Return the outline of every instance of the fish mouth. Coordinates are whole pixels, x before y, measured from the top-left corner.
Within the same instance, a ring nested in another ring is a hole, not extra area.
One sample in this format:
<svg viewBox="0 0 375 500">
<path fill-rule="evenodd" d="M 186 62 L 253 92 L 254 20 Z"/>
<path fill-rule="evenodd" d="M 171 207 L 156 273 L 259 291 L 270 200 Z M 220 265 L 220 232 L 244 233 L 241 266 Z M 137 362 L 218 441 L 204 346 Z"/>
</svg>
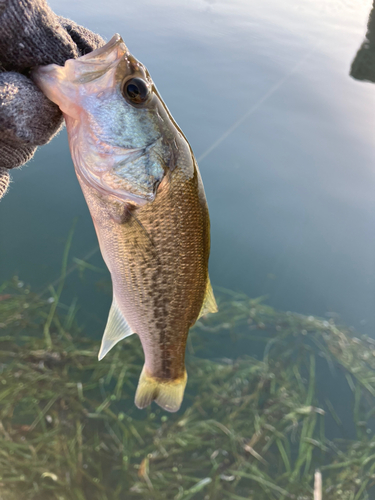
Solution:
<svg viewBox="0 0 375 500">
<path fill-rule="evenodd" d="M 31 74 L 31 78 L 50 100 L 58 104 L 63 113 L 76 119 L 79 119 L 78 112 L 72 113 L 74 106 L 72 106 L 76 98 L 76 92 L 75 85 L 87 83 L 96 79 L 103 75 L 112 68 L 117 66 L 122 58 L 130 53 L 119 34 L 115 34 L 107 44 L 91 52 L 76 59 L 68 59 L 63 66 L 53 64 L 45 66 L 40 66 L 33 69 Z"/>
<path fill-rule="evenodd" d="M 116 48 L 122 45 L 124 50 L 128 53 L 128 50 L 121 36 L 117 32 L 105 45 L 88 53 L 84 55 L 79 57 L 79 61 L 85 62 L 86 61 L 92 62 L 91 59 L 97 58 L 107 54 L 111 52 Z"/>
</svg>

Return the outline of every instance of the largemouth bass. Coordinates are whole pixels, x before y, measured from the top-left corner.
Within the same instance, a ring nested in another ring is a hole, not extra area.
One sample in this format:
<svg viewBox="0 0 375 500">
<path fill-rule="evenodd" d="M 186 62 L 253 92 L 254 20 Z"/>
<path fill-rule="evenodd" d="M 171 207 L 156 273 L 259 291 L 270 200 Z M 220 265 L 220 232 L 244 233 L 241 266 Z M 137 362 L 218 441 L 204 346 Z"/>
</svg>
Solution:
<svg viewBox="0 0 375 500">
<path fill-rule="evenodd" d="M 131 55 L 120 36 L 116 34 L 105 46 L 77 59 L 66 61 L 64 66 L 50 65 L 33 70 L 33 79 L 45 94 L 59 106 L 65 117 L 71 153 L 76 173 L 91 214 L 104 260 L 111 274 L 113 289 L 113 299 L 99 354 L 99 361 L 120 340 L 134 333 L 139 335 L 145 355 L 145 361 L 135 397 L 135 404 L 142 409 L 154 401 L 164 409 L 173 412 L 180 408 L 187 380 L 184 358 L 188 332 L 200 315 L 217 310 L 208 274 L 210 243 L 209 215 L 202 180 L 191 148 L 160 96 L 146 68 Z"/>
</svg>

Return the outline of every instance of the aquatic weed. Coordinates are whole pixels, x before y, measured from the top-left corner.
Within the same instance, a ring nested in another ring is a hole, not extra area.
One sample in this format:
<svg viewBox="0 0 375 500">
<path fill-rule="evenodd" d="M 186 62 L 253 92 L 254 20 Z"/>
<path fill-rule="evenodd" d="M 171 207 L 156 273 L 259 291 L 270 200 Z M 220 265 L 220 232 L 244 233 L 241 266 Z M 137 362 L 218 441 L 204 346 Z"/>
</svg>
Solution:
<svg viewBox="0 0 375 500">
<path fill-rule="evenodd" d="M 76 326 L 73 313 L 76 306 L 51 309 L 50 301 L 34 294 L 16 280 L 1 287 L 0 304 L 0 498 L 33 500 L 128 499 L 182 500 L 199 499 L 291 499 L 312 498 L 314 472 L 318 466 L 323 473 L 323 500 L 365 499 L 375 480 L 375 440 L 368 426 L 373 416 L 375 388 L 375 344 L 372 339 L 355 337 L 351 332 L 329 320 L 276 311 L 259 300 L 223 290 L 219 294 L 219 313 L 200 320 L 192 333 L 192 344 L 195 354 L 188 357 L 189 382 L 183 410 L 176 414 L 166 414 L 155 406 L 141 413 L 133 405 L 134 394 L 142 363 L 142 352 L 137 338 L 127 339 L 99 363 L 97 359 L 98 342 L 85 337 Z M 353 395 L 352 417 L 356 434 L 350 438 L 331 439 L 324 426 L 329 415 L 339 421 L 332 403 L 320 394 L 317 368 L 323 363 L 335 373 L 339 383 L 347 383 Z M 210 345 L 228 341 L 228 332 L 236 339 L 262 345 L 262 359 L 246 356 L 235 359 L 206 360 Z M 59 301 L 60 291 L 52 297 Z"/>
</svg>

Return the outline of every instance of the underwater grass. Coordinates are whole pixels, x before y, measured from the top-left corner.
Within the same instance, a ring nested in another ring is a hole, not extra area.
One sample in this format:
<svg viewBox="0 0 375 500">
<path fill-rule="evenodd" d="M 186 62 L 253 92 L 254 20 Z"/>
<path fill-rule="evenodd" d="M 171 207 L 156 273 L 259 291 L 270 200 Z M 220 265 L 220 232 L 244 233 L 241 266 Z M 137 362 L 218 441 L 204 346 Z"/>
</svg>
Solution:
<svg viewBox="0 0 375 500">
<path fill-rule="evenodd" d="M 176 414 L 167 414 L 155 406 L 143 411 L 136 410 L 133 403 L 137 380 L 143 364 L 142 348 L 136 338 L 126 339 L 99 363 L 97 357 L 99 342 L 87 338 L 75 323 L 76 304 L 60 307 L 61 285 L 49 299 L 40 298 L 16 279 L 0 288 L 0 500 L 128 500 L 252 499 L 261 500 L 312 499 L 315 469 L 323 471 L 323 500 L 357 500 L 369 498 L 369 492 L 375 481 L 375 439 L 370 429 L 375 409 L 375 342 L 336 325 L 333 321 L 278 311 L 244 295 L 222 290 L 218 293 L 219 313 L 200 320 L 191 333 L 190 355 L 187 360 L 189 379 L 183 409 Z M 319 376 L 323 370 L 348 387 L 354 435 L 333 439 L 325 428 L 330 419 L 340 429 L 343 425 L 333 404 L 322 390 Z M 230 338 L 252 343 L 262 355 L 259 359 L 245 355 L 235 359 L 206 359 L 210 346 L 230 343 Z"/>
</svg>

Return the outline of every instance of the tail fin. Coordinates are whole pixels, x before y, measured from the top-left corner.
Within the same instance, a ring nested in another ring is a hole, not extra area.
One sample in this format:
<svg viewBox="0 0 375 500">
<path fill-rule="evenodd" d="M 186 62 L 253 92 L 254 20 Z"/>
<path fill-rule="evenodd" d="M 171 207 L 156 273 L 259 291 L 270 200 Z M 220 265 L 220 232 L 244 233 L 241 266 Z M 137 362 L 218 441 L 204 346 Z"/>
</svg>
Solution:
<svg viewBox="0 0 375 500">
<path fill-rule="evenodd" d="M 178 411 L 181 405 L 187 380 L 187 375 L 185 370 L 184 376 L 175 380 L 163 380 L 152 377 L 146 373 L 145 367 L 143 367 L 142 373 L 141 373 L 135 398 L 135 404 L 138 408 L 142 409 L 149 405 L 154 400 L 161 407 L 165 410 L 172 412 Z"/>
</svg>

